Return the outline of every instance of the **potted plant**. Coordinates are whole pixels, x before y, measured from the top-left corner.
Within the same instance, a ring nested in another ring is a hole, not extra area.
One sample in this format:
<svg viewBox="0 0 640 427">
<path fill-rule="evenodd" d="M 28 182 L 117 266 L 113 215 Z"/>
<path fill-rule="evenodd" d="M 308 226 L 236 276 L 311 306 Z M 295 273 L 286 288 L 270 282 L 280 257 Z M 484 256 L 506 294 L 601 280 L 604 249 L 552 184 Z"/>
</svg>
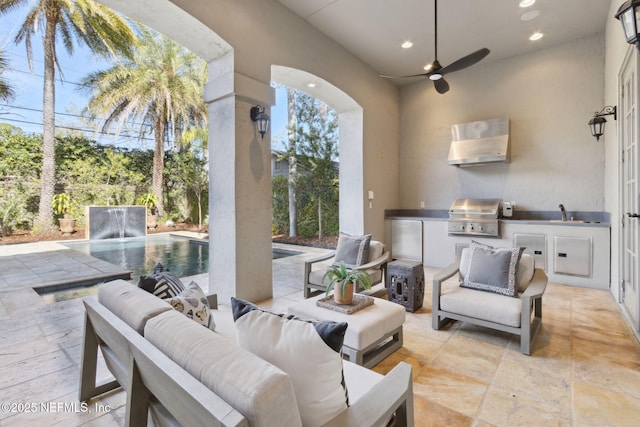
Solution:
<svg viewBox="0 0 640 427">
<path fill-rule="evenodd" d="M 65 234 L 70 234 L 75 232 L 75 226 L 76 220 L 71 215 L 72 204 L 73 202 L 70 196 L 65 193 L 61 193 L 53 196 L 52 201 L 52 206 L 53 210 L 56 215 L 62 215 L 62 217 L 58 219 L 60 231 Z"/>
<path fill-rule="evenodd" d="M 365 289 L 371 289 L 371 281 L 369 275 L 363 271 L 347 268 L 344 262 L 341 262 L 339 266 L 331 266 L 324 276 L 323 281 L 329 279 L 329 284 L 326 290 L 327 297 L 332 288 L 334 291 L 334 301 L 338 304 L 348 305 L 352 303 L 355 285 L 356 289 L 359 283 Z"/>
<path fill-rule="evenodd" d="M 156 210 L 156 203 L 157 205 L 156 199 L 153 193 L 148 193 L 139 197 L 139 203 L 143 205 L 147 208 L 147 228 L 153 228 L 157 227 L 157 216 L 155 212 Z"/>
</svg>

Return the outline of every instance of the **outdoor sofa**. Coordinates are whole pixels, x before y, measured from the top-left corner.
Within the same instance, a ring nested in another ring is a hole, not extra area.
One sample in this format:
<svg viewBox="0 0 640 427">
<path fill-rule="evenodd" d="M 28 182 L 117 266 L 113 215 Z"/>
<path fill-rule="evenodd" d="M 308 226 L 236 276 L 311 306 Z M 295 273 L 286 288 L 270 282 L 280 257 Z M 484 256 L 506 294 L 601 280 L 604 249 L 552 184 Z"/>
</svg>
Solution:
<svg viewBox="0 0 640 427">
<path fill-rule="evenodd" d="M 126 391 L 126 426 L 147 425 L 148 412 L 156 425 L 288 426 L 303 425 L 296 400 L 301 398 L 295 392 L 289 375 L 236 343 L 233 319 L 229 319 L 230 313 L 214 310 L 215 331 L 195 322 L 172 308 L 168 303 L 128 282 L 118 280 L 100 285 L 98 298 L 85 298 L 86 313 L 79 395 L 79 401 L 86 401 L 121 385 Z M 332 426 L 385 426 L 392 418 L 397 426 L 414 426 L 411 366 L 402 362 L 384 376 L 352 363 L 343 361 L 344 377 L 350 405 L 322 425 Z M 99 348 L 115 380 L 97 384 L 96 376 Z M 210 306 L 217 308 L 216 296 L 207 296 Z M 319 368 L 309 367 L 308 372 Z"/>
</svg>

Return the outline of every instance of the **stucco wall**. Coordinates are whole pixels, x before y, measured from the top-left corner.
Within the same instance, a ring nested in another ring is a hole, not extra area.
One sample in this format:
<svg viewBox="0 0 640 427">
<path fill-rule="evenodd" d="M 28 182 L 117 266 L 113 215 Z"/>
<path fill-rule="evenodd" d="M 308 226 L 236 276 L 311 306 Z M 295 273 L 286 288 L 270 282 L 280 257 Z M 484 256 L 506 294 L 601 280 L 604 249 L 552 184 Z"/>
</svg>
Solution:
<svg viewBox="0 0 640 427">
<path fill-rule="evenodd" d="M 427 209 L 447 209 L 453 200 L 460 197 L 494 198 L 516 201 L 518 210 L 556 210 L 560 202 L 569 210 L 600 211 L 604 210 L 604 145 L 591 136 L 587 123 L 594 111 L 603 107 L 604 55 L 604 35 L 599 35 L 539 50 L 532 53 L 495 62 L 480 63 L 466 70 L 446 76 L 452 89 L 444 96 L 436 93 L 430 81 L 422 81 L 401 89 L 401 109 L 400 180 L 402 208 L 418 208 L 423 200 Z M 464 168 L 447 165 L 447 159 L 451 138 L 450 125 L 504 116 L 510 117 L 511 163 Z"/>
</svg>

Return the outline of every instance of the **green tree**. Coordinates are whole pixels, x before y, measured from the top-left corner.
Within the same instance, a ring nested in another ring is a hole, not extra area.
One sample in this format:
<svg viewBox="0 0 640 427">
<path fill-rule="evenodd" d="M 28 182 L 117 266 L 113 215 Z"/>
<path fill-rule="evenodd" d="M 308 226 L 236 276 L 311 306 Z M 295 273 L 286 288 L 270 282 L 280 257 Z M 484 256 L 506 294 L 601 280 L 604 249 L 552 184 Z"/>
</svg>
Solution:
<svg viewBox="0 0 640 427">
<path fill-rule="evenodd" d="M 288 164 L 289 168 L 288 173 L 288 186 L 289 218 L 289 236 L 293 237 L 297 236 L 297 211 L 296 188 L 296 184 L 298 176 L 297 163 L 298 151 L 296 147 L 297 135 L 296 95 L 296 90 L 289 87 L 287 91 L 288 123 Z"/>
<path fill-rule="evenodd" d="M 115 65 L 109 69 L 92 73 L 84 79 L 83 86 L 92 91 L 92 96 L 87 107 L 93 116 L 101 116 L 101 126 L 104 131 L 115 125 L 117 133 L 127 123 L 140 122 L 141 137 L 150 128 L 154 135 L 154 147 L 152 193 L 156 196 L 158 215 L 164 215 L 163 186 L 165 143 L 176 144 L 183 132 L 194 126 L 205 127 L 207 112 L 203 97 L 203 88 L 206 78 L 206 63 L 170 39 L 145 28 L 141 28 L 140 43 L 136 46 L 133 57 Z"/>
<path fill-rule="evenodd" d="M 37 225 L 40 230 L 51 230 L 53 226 L 52 206 L 51 202 L 54 192 L 55 180 L 55 73 L 59 65 L 56 51 L 57 41 L 60 40 L 68 53 L 72 55 L 76 44 L 85 44 L 94 52 L 101 55 L 110 55 L 116 57 L 130 54 L 135 41 L 134 33 L 123 18 L 110 9 L 90 0 L 0 0 L 0 14 L 9 13 L 22 8 L 30 8 L 14 40 L 17 45 L 24 42 L 30 66 L 32 65 L 32 37 L 38 33 L 42 34 L 44 57 L 43 111 L 43 156 L 40 199 Z"/>
<path fill-rule="evenodd" d="M 326 215 L 323 211 L 331 205 L 330 209 L 337 210 L 337 194 L 338 176 L 337 171 L 338 149 L 338 126 L 336 113 L 325 104 L 303 92 L 297 91 L 296 96 L 296 124 L 295 129 L 296 139 L 297 161 L 299 170 L 303 171 L 307 183 L 306 187 L 310 193 L 307 205 L 314 205 L 317 214 L 316 219 L 318 237 L 322 237 L 324 233 L 323 227 Z"/>
<path fill-rule="evenodd" d="M 0 178 L 7 180 L 13 178 L 17 178 L 21 180 L 40 177 L 42 158 L 41 145 L 42 147 L 42 139 L 41 135 L 29 135 L 24 133 L 20 128 L 6 124 L 0 124 Z"/>
<path fill-rule="evenodd" d="M 14 96 L 14 91 L 6 79 L 2 77 L 2 76 L 6 70 L 8 63 L 4 55 L 4 51 L 0 49 L 0 100 L 6 101 L 10 99 Z"/>
</svg>

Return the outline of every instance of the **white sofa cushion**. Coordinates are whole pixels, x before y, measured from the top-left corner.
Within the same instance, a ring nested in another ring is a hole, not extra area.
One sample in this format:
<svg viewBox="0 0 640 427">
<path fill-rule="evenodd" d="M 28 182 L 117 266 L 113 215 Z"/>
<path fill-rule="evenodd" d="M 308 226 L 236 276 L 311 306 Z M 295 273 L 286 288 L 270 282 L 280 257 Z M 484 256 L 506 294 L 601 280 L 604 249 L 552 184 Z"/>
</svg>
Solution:
<svg viewBox="0 0 640 427">
<path fill-rule="evenodd" d="M 145 336 L 148 341 L 246 417 L 250 425 L 263 427 L 300 426 L 301 421 L 297 406 L 293 385 L 289 376 L 280 369 L 237 345 L 228 339 L 212 331 L 202 327 L 176 311 L 172 310 L 149 320 L 145 329 Z"/>
<path fill-rule="evenodd" d="M 322 321 L 318 322 L 304 321 L 291 316 L 278 315 L 264 310 L 248 302 L 232 298 L 232 306 L 236 327 L 237 337 L 239 345 L 277 366 L 290 375 L 295 390 L 298 407 L 304 426 L 321 426 L 347 408 L 348 402 L 347 392 L 344 380 L 341 349 L 347 324 L 343 322 Z"/>
<path fill-rule="evenodd" d="M 440 298 L 440 306 L 442 310 L 484 320 L 518 328 L 521 323 L 522 300 L 518 298 L 508 298 L 503 295 L 455 286 L 443 292 Z"/>
<path fill-rule="evenodd" d="M 384 376 L 372 370 L 348 361 L 343 361 L 343 369 L 346 386 L 349 391 L 349 398 L 350 404 L 353 404 L 359 400 L 363 395 L 374 387 Z"/>
<path fill-rule="evenodd" d="M 171 306 L 165 301 L 130 283 L 123 280 L 116 280 L 102 284 L 98 286 L 98 301 L 139 333 L 143 335 L 144 327 L 148 320 L 166 311 L 173 310 Z"/>
</svg>

